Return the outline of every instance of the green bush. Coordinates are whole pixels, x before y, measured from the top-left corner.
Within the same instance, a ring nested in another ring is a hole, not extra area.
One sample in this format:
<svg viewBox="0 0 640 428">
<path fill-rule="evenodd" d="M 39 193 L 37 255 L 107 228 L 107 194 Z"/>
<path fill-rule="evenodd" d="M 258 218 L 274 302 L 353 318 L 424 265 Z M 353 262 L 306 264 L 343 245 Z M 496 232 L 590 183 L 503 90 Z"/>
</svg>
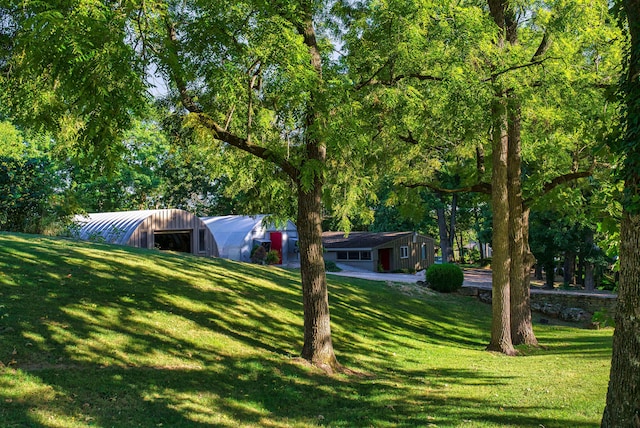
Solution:
<svg viewBox="0 0 640 428">
<path fill-rule="evenodd" d="M 447 263 L 445 264 L 434 264 L 429 267 L 426 272 L 426 280 L 430 288 L 440 292 L 452 292 L 461 288 L 464 278 L 462 269 L 456 264 Z"/>
<path fill-rule="evenodd" d="M 269 265 L 271 265 L 278 264 L 280 261 L 280 257 L 278 251 L 274 250 L 270 250 L 266 255 L 265 259 L 265 263 Z"/>
<path fill-rule="evenodd" d="M 336 263 L 333 261 L 326 261 L 325 259 L 325 270 L 328 272 L 340 272 L 342 269 L 338 267 Z"/>
<path fill-rule="evenodd" d="M 267 256 L 267 252 L 265 248 L 263 246 L 257 245 L 252 249 L 251 256 L 250 255 L 252 264 L 253 263 L 260 264 L 264 264 Z"/>
<path fill-rule="evenodd" d="M 592 319 L 592 325 L 596 328 L 615 327 L 615 322 L 613 317 L 605 310 L 600 310 L 602 311 L 597 311 L 593 314 Z"/>
</svg>

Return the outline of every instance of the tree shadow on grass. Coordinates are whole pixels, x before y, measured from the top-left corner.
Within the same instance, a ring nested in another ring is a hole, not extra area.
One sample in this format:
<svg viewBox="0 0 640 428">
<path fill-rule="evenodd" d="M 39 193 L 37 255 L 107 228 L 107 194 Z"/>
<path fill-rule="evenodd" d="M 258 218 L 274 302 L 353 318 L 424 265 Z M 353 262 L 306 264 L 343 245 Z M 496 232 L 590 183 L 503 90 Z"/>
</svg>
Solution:
<svg viewBox="0 0 640 428">
<path fill-rule="evenodd" d="M 9 316 L 1 320 L 0 360 L 5 365 L 0 376 L 0 417 L 9 426 L 223 426 L 399 426 L 454 425 L 469 420 L 505 425 L 588 426 L 576 420 L 559 423 L 534 416 L 542 408 L 530 407 L 495 410 L 489 400 L 452 396 L 447 385 L 500 386 L 510 379 L 471 370 L 455 369 L 411 370 L 393 365 L 393 349 L 434 344 L 475 349 L 483 346 L 483 339 L 465 335 L 477 329 L 457 301 L 435 299 L 430 305 L 444 305 L 440 312 L 429 308 L 426 320 L 424 300 L 405 298 L 375 283 L 331 281 L 331 306 L 338 347 L 348 365 L 361 368 L 371 376 L 327 376 L 292 359 L 302 347 L 302 306 L 298 276 L 282 270 L 228 262 L 100 246 L 90 247 L 69 241 L 17 238 L 5 247 L 0 246 L 0 296 Z M 364 343 L 363 336 L 382 345 L 363 367 L 361 360 L 372 352 Z M 482 310 L 474 307 L 472 316 L 486 317 Z"/>
<path fill-rule="evenodd" d="M 233 427 L 240 426 L 272 426 L 276 427 L 325 425 L 330 426 L 450 426 L 471 423 L 489 423 L 498 426 L 562 426 L 585 427 L 591 424 L 572 420 L 553 420 L 536 416 L 542 408 L 530 407 L 494 408 L 483 400 L 452 396 L 443 384 L 421 389 L 406 382 L 398 384 L 399 377 L 379 377 L 375 379 L 352 377 L 347 379 L 331 377 L 299 365 L 294 360 L 254 358 L 232 358 L 220 361 L 221 369 L 188 370 L 184 369 L 101 367 L 81 364 L 75 367 L 42 368 L 30 370 L 24 376 L 52 391 L 49 395 L 26 396 L 4 405 L 3 412 L 11 408 L 8 421 L 14 426 L 49 426 L 46 418 L 55 415 L 61 426 L 70 426 L 73 421 L 81 421 L 88 425 L 121 427 L 144 426 L 196 427 L 201 426 Z M 484 384 L 499 384 L 501 380 L 465 371 L 452 370 L 438 373 L 442 381 L 457 382 L 463 379 Z M 411 373 L 410 379 L 431 379 L 436 375 L 428 371 Z M 0 391 L 5 389 L 0 382 Z"/>
</svg>

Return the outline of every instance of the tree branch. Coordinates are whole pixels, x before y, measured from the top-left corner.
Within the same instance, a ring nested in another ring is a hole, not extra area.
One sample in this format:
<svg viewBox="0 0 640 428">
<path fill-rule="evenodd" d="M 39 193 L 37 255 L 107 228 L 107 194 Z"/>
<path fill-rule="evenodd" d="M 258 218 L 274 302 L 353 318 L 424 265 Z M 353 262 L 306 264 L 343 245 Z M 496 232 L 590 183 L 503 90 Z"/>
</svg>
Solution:
<svg viewBox="0 0 640 428">
<path fill-rule="evenodd" d="M 363 82 L 359 83 L 360 84 L 355 85 L 355 90 L 359 90 L 365 86 L 372 85 L 374 80 L 379 73 L 392 62 L 394 58 L 390 57 L 377 71 L 374 72 L 372 76 Z"/>
<path fill-rule="evenodd" d="M 491 81 L 503 74 L 520 69 L 529 67 L 542 64 L 544 62 L 551 59 L 560 59 L 553 57 L 545 58 L 529 62 L 529 63 L 517 65 L 512 66 L 497 72 L 490 75 L 491 76 L 482 80 L 484 82 Z"/>
<path fill-rule="evenodd" d="M 535 197 L 540 197 L 547 194 L 557 187 L 561 185 L 581 178 L 585 178 L 591 176 L 593 172 L 593 167 L 586 171 L 582 171 L 574 172 L 566 174 L 556 177 L 552 180 L 546 183 L 545 184 L 541 193 Z M 523 201 L 524 206 L 529 206 L 532 201 L 533 201 L 534 197 L 530 197 Z"/>
<path fill-rule="evenodd" d="M 424 187 L 437 192 L 449 194 L 462 193 L 470 192 L 474 193 L 491 194 L 491 184 L 482 182 L 478 183 L 468 186 L 456 188 L 455 189 L 443 188 L 431 183 L 402 183 L 401 181 L 400 185 L 407 188 L 419 188 Z"/>
<path fill-rule="evenodd" d="M 411 131 L 409 131 L 407 136 L 398 135 L 398 137 L 400 140 L 413 145 L 417 145 L 420 143 L 419 142 L 413 135 Z"/>
<path fill-rule="evenodd" d="M 270 162 L 281 168 L 285 173 L 295 181 L 299 180 L 299 170 L 291 163 L 287 160 L 278 156 L 272 151 L 264 147 L 253 144 L 248 138 L 243 138 L 227 130 L 228 123 L 223 127 L 203 112 L 202 108 L 197 104 L 188 92 L 186 82 L 182 79 L 180 71 L 175 69 L 179 64 L 176 51 L 172 50 L 169 54 L 175 57 L 171 59 L 171 77 L 176 85 L 180 94 L 181 103 L 189 113 L 195 115 L 201 125 L 213 132 L 215 138 L 243 151 Z M 178 43 L 175 27 L 168 19 L 165 23 L 168 37 L 172 47 L 175 48 Z"/>
<path fill-rule="evenodd" d="M 551 39 L 549 36 L 547 31 L 545 31 L 545 32 L 539 46 L 538 47 L 536 51 L 531 60 L 532 61 L 534 61 L 542 57 L 547 51 L 551 45 Z"/>
<path fill-rule="evenodd" d="M 441 82 L 445 80 L 444 78 L 437 76 L 428 75 L 424 75 L 417 73 L 410 73 L 408 74 L 401 74 L 391 78 L 389 80 L 383 81 L 374 80 L 373 77 L 365 82 L 357 85 L 355 89 L 360 89 L 365 86 L 380 85 L 386 86 L 390 86 L 397 83 L 403 79 L 412 78 L 422 81 L 434 81 Z"/>
<path fill-rule="evenodd" d="M 182 105 L 191 113 L 202 113 L 202 109 L 197 104 L 188 92 L 186 83 L 183 79 L 179 71 L 174 69 L 177 65 L 178 61 L 176 49 L 177 49 L 178 41 L 175 25 L 167 18 L 165 21 L 165 26 L 167 31 L 167 35 L 171 48 L 169 54 L 169 67 L 171 76 L 178 89 Z"/>
<path fill-rule="evenodd" d="M 192 113 L 196 116 L 200 124 L 213 132 L 215 138 L 245 152 L 272 163 L 279 167 L 291 178 L 296 182 L 299 178 L 299 170 L 291 163 L 287 160 L 278 156 L 271 150 L 267 148 L 253 144 L 248 139 L 240 137 L 235 134 L 228 131 L 219 125 L 219 124 L 204 113 Z"/>
</svg>

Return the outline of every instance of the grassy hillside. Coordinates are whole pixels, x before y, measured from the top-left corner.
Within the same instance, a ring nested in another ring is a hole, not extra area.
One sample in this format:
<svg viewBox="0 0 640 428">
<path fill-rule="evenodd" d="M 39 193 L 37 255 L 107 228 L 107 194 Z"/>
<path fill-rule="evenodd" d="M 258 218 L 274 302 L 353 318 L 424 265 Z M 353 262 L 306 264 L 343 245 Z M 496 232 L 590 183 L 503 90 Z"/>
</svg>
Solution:
<svg viewBox="0 0 640 428">
<path fill-rule="evenodd" d="M 0 425 L 4 427 L 32 426 L 47 427 L 238 427 L 291 427 L 328 426 L 336 427 L 491 426 L 598 427 L 606 393 L 612 331 L 536 325 L 536 333 L 546 350 L 523 350 L 523 356 L 512 358 L 484 351 L 489 338 L 490 308 L 467 297 L 426 293 L 416 288 L 330 276 L 330 295 L 334 344 L 339 360 L 356 374 L 328 376 L 297 359 L 302 346 L 302 306 L 298 273 L 225 261 L 22 235 L 0 234 Z"/>
</svg>

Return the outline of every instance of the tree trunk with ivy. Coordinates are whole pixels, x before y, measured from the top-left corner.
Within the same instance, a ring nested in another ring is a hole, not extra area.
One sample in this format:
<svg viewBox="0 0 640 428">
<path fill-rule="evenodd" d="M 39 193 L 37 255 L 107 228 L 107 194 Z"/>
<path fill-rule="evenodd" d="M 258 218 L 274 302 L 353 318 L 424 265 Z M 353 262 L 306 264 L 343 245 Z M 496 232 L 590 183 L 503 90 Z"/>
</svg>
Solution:
<svg viewBox="0 0 640 428">
<path fill-rule="evenodd" d="M 631 428 L 640 428 L 640 228 L 640 180 L 639 176 L 640 164 L 640 0 L 624 0 L 623 3 L 626 14 L 631 42 L 627 74 L 622 91 L 625 98 L 626 110 L 626 131 L 622 145 L 617 148 L 624 155 L 625 199 L 623 203 L 623 215 L 621 227 L 620 262 L 620 277 L 611 367 L 606 403 L 601 423 L 602 427 Z"/>
</svg>

